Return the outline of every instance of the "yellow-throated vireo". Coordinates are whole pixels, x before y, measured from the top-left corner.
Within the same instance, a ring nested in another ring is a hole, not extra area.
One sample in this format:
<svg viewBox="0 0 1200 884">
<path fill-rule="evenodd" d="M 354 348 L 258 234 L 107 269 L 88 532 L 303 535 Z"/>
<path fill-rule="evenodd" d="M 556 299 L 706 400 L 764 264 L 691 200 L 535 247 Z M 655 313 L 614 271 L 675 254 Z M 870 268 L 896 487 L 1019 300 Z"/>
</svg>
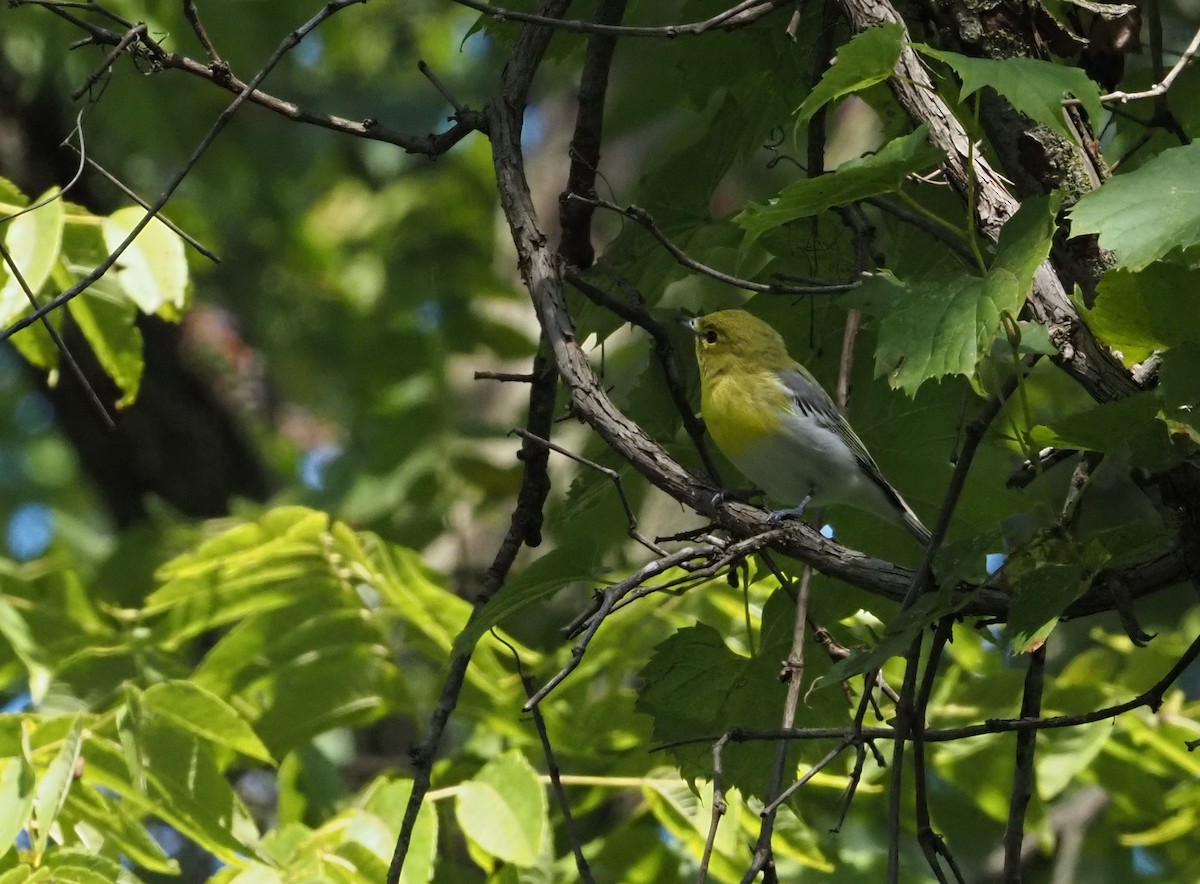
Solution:
<svg viewBox="0 0 1200 884">
<path fill-rule="evenodd" d="M 733 464 L 772 499 L 798 503 L 792 508 L 771 512 L 771 521 L 800 516 L 807 505 L 845 504 L 880 516 L 906 527 L 923 545 L 929 542 L 930 532 L 891 484 L 884 477 L 878 465 L 825 390 L 805 367 L 791 358 L 781 335 L 765 322 L 743 310 L 724 310 L 690 320 L 686 323 L 696 337 L 696 350 L 702 383 L 702 415 L 712 438 Z"/>
</svg>

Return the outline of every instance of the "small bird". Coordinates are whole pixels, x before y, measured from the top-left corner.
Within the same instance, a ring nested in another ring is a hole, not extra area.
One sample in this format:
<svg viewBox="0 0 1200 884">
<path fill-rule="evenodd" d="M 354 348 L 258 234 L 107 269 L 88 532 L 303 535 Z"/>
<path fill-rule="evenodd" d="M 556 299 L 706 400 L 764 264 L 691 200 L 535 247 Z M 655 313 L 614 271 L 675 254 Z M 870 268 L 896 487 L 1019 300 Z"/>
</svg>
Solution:
<svg viewBox="0 0 1200 884">
<path fill-rule="evenodd" d="M 807 505 L 844 504 L 878 515 L 905 527 L 923 545 L 929 544 L 930 532 L 883 475 L 877 464 L 830 397 L 805 367 L 791 358 L 781 335 L 765 322 L 743 310 L 724 310 L 686 321 L 695 338 L 702 385 L 701 412 L 710 435 L 733 464 L 770 497 L 783 501 L 799 501 L 794 507 L 771 512 L 771 522 L 800 516 Z"/>
</svg>

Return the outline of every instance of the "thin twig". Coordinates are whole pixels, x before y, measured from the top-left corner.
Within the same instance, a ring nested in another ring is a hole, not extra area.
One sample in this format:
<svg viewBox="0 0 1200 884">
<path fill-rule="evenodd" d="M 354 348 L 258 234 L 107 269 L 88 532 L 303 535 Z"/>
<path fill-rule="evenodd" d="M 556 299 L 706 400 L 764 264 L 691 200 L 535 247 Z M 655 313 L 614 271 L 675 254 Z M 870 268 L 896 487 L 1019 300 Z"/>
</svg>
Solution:
<svg viewBox="0 0 1200 884">
<path fill-rule="evenodd" d="M 731 275 L 711 267 L 693 258 L 680 248 L 659 228 L 652 215 L 644 209 L 635 205 L 622 207 L 609 201 L 572 193 L 564 195 L 566 199 L 615 212 L 636 222 L 645 229 L 683 266 L 720 282 L 740 288 L 761 293 L 785 295 L 810 294 L 834 294 L 852 290 L 861 286 L 861 280 L 814 285 L 790 285 L 774 283 L 763 283 Z"/>
<path fill-rule="evenodd" d="M 1035 774 L 1035 752 L 1037 731 L 1028 731 L 1017 734 L 1014 770 L 1008 818 L 1004 838 L 1004 880 L 1010 884 L 1020 884 L 1022 877 L 1021 861 L 1025 830 L 1025 818 L 1029 802 L 1033 794 Z M 1046 650 L 1043 643 L 1030 654 L 1025 680 L 1020 714 L 1022 718 L 1036 718 L 1041 714 Z"/>
<path fill-rule="evenodd" d="M 576 270 L 567 269 L 563 278 L 595 303 L 610 310 L 618 316 L 646 331 L 653 338 L 655 355 L 662 369 L 669 394 L 706 470 L 718 485 L 721 481 L 717 466 L 708 448 L 704 424 L 696 415 L 687 394 L 686 385 L 678 367 L 673 339 L 664 326 L 655 319 L 640 300 L 621 301 L 592 283 Z"/>
<path fill-rule="evenodd" d="M 208 35 L 200 19 L 194 0 L 183 0 L 183 12 L 212 64 L 217 66 L 224 63 Z"/>
<path fill-rule="evenodd" d="M 782 716 L 784 730 L 791 727 L 796 715 L 804 673 L 803 649 L 806 635 L 812 567 L 806 565 L 801 573 L 797 595 L 791 648 L 784 668 L 788 683 L 787 693 Z M 773 869 L 774 863 L 772 843 L 774 824 L 779 803 L 774 800 L 780 793 L 787 760 L 789 745 L 785 740 L 777 745 L 774 763 L 766 792 L 767 804 L 761 813 L 760 829 L 751 864 L 742 878 L 743 884 L 749 884 L 761 871 Z M 834 754 L 841 751 L 841 746 Z"/>
<path fill-rule="evenodd" d="M 73 144 L 67 141 L 63 145 L 75 153 L 91 168 L 99 173 L 122 192 L 126 196 L 146 210 L 151 210 L 151 204 L 126 185 L 104 167 L 90 157 L 79 151 Z M 184 241 L 199 253 L 215 263 L 220 263 L 220 257 L 202 244 L 167 216 L 160 212 L 157 218 Z"/>
<path fill-rule="evenodd" d="M 564 826 L 581 880 L 587 884 L 594 884 L 594 880 L 587 860 L 583 852 L 582 843 L 576 828 L 574 817 L 562 781 L 560 771 L 544 720 L 539 709 L 535 706 L 531 711 L 534 723 L 542 748 L 553 793 L 563 815 Z M 533 684 L 531 677 L 527 674 L 517 649 L 492 629 L 492 636 L 509 650 L 515 662 L 520 680 L 527 696 L 531 695 Z"/>
<path fill-rule="evenodd" d="M 1100 96 L 1100 101 L 1105 102 L 1117 101 L 1121 103 L 1148 98 L 1156 98 L 1165 94 L 1187 65 L 1200 50 L 1200 29 L 1198 29 L 1187 47 L 1167 74 L 1150 88 L 1145 90 L 1132 92 L 1116 91 Z M 1068 99 L 1067 102 L 1077 104 L 1078 100 Z"/>
<path fill-rule="evenodd" d="M 128 48 L 146 34 L 146 27 L 145 23 L 139 23 L 122 36 L 118 43 L 113 47 L 100 64 L 71 95 L 72 100 L 76 101 L 92 88 L 94 84 L 107 74 L 119 56 L 126 52 Z"/>
<path fill-rule="evenodd" d="M 711 30 L 732 30 L 748 25 L 775 9 L 789 4 L 793 0 L 745 0 L 711 18 L 691 23 L 652 27 L 634 27 L 603 24 L 578 20 L 566 20 L 555 17 L 507 9 L 479 0 L 453 0 L 457 3 L 480 12 L 498 21 L 511 21 L 544 26 L 561 31 L 615 37 L 636 37 L 669 38 L 688 35 L 699 35 Z"/>
<path fill-rule="evenodd" d="M 697 874 L 697 884 L 705 884 L 720 822 L 727 809 L 727 805 L 724 796 L 723 753 L 728 741 L 728 735 L 723 735 L 713 744 L 712 753 L 712 782 L 713 796 L 709 827 Z"/>
<path fill-rule="evenodd" d="M 620 474 L 549 440 L 537 436 L 525 430 L 517 428 L 510 432 L 527 441 L 532 441 L 606 476 L 613 482 L 624 510 L 628 524 L 628 533 L 630 537 L 656 555 L 662 555 L 666 552 L 638 530 L 638 520 L 625 493 Z"/>
</svg>

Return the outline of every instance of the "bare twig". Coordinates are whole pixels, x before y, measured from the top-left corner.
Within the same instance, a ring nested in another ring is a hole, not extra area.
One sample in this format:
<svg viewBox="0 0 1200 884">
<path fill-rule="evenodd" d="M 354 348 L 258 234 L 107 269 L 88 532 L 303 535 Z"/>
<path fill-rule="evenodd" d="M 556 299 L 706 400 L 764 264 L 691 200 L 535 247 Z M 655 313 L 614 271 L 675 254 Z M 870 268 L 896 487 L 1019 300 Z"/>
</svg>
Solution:
<svg viewBox="0 0 1200 884">
<path fill-rule="evenodd" d="M 835 282 L 818 285 L 795 285 L 772 283 L 762 283 L 729 274 L 711 267 L 693 258 L 680 248 L 659 228 L 652 215 L 643 208 L 633 205 L 622 207 L 606 200 L 586 197 L 579 194 L 566 194 L 567 201 L 578 201 L 593 207 L 606 209 L 622 215 L 636 222 L 645 229 L 683 266 L 720 282 L 754 292 L 785 295 L 810 294 L 835 294 L 855 289 L 861 285 L 861 281 Z"/>
<path fill-rule="evenodd" d="M 142 38 L 146 32 L 146 27 L 145 23 L 139 23 L 127 31 L 120 39 L 114 48 L 108 53 L 100 64 L 71 95 L 72 100 L 77 100 L 89 90 L 97 82 L 107 74 L 119 56 L 127 51 L 129 47 Z"/>
<path fill-rule="evenodd" d="M 1022 876 L 1021 871 L 1022 849 L 1024 841 L 1024 823 L 1028 805 L 1033 794 L 1035 773 L 1035 752 L 1037 731 L 1027 731 L 1017 734 L 1014 771 L 1009 812 L 1004 838 L 1004 880 L 1010 884 L 1020 884 Z M 1020 714 L 1022 719 L 1035 718 L 1040 715 L 1044 682 L 1045 646 L 1043 643 L 1030 654 L 1025 681 Z"/>
<path fill-rule="evenodd" d="M 183 12 L 207 55 L 212 65 L 222 65 L 223 61 L 207 33 L 200 19 L 194 0 L 183 0 Z"/>
<path fill-rule="evenodd" d="M 544 720 L 539 709 L 535 707 L 530 710 L 543 752 L 553 793 L 563 815 L 564 825 L 581 880 L 587 884 L 594 884 L 594 879 L 584 853 L 571 808 L 562 781 L 560 771 Z M 527 696 L 531 695 L 533 684 L 532 680 L 525 670 L 517 649 L 492 629 L 492 636 L 508 649 L 512 655 L 522 684 Z"/>
<path fill-rule="evenodd" d="M 788 685 L 781 726 L 786 729 L 791 727 L 797 710 L 804 673 L 803 649 L 806 634 L 812 567 L 805 565 L 799 580 L 791 648 L 784 667 Z M 775 819 L 780 802 L 775 800 L 780 793 L 786 766 L 789 746 L 785 740 L 777 745 L 775 759 L 766 793 L 767 803 L 761 814 L 762 821 L 751 864 L 742 878 L 743 884 L 749 884 L 762 870 L 774 868 L 772 840 Z M 828 764 L 845 746 L 841 746 L 832 752 L 828 758 L 813 769 L 803 782 L 807 782 L 820 768 Z"/>
<path fill-rule="evenodd" d="M 1187 47 L 1167 74 L 1151 87 L 1145 90 L 1132 92 L 1116 91 L 1101 96 L 1100 100 L 1106 102 L 1116 101 L 1122 103 L 1148 98 L 1156 98 L 1166 94 L 1186 66 L 1195 56 L 1200 49 L 1200 29 L 1198 29 Z M 1161 59 L 1161 52 L 1158 57 Z M 1077 103 L 1072 100 L 1067 101 Z"/>
<path fill-rule="evenodd" d="M 466 111 L 453 115 L 454 125 L 444 132 L 426 135 L 413 135 L 395 130 L 372 118 L 353 120 L 335 115 L 315 113 L 297 104 L 259 90 L 256 81 L 249 85 L 236 77 L 225 62 L 207 64 L 184 55 L 167 51 L 144 33 L 140 39 L 140 56 L 148 60 L 154 70 L 167 69 L 179 70 L 208 81 L 237 96 L 248 95 L 247 100 L 291 120 L 328 129 L 352 136 L 396 145 L 409 153 L 435 157 L 442 155 L 472 132 L 484 131 L 486 126 L 483 115 L 476 111 Z M 84 20 L 68 12 L 68 8 L 83 8 L 89 11 L 103 11 L 103 7 L 94 3 L 63 4 L 36 0 L 13 0 L 13 5 L 35 5 L 45 7 L 88 34 L 90 43 L 113 46 L 120 44 L 122 35 Z M 338 8 L 342 5 L 366 0 L 337 0 Z M 127 28 L 133 26 L 129 23 L 119 20 Z M 137 46 L 130 46 L 129 51 L 134 52 Z"/>
<path fill-rule="evenodd" d="M 637 37 L 670 38 L 687 35 L 697 35 L 713 30 L 733 30 L 748 25 L 775 9 L 789 4 L 793 0 L 745 0 L 711 18 L 691 23 L 653 27 L 631 27 L 578 20 L 565 20 L 555 17 L 507 9 L 479 0 L 453 0 L 455 2 L 489 16 L 498 21 L 511 21 L 544 26 L 561 31 L 612 37 Z"/>
<path fill-rule="evenodd" d="M 108 429 L 113 429 L 115 425 L 113 418 L 89 381 L 59 332 L 46 316 L 41 316 L 41 323 L 59 352 L 82 387 L 97 414 Z M 36 312 L 39 306 L 35 295 L 18 265 L 0 237 L 0 257 L 24 293 L 27 299 Z"/>
<path fill-rule="evenodd" d="M 63 145 L 75 153 L 91 168 L 99 173 L 122 192 L 126 196 L 146 210 L 151 210 L 151 204 L 126 185 L 110 172 L 90 157 L 86 155 L 68 141 Z M 167 216 L 160 212 L 158 216 L 159 220 L 201 255 L 216 263 L 220 262 L 220 257 L 202 244 Z"/>
<path fill-rule="evenodd" d="M 580 79 L 577 118 L 569 152 L 571 161 L 566 188 L 560 198 L 560 224 L 562 232 L 558 252 L 567 263 L 581 269 L 591 266 L 594 259 L 594 249 L 591 242 L 591 225 L 594 209 L 585 203 L 566 199 L 567 194 L 578 194 L 588 197 L 595 195 L 595 182 L 599 167 L 605 104 L 612 60 L 616 45 L 616 37 L 594 34 L 589 39 Z M 604 25 L 618 25 L 624 16 L 627 0 L 601 0 L 596 9 L 595 22 Z"/>
<path fill-rule="evenodd" d="M 727 735 L 723 735 L 712 745 L 713 773 L 712 782 L 713 796 L 709 827 L 697 874 L 697 884 L 705 884 L 720 822 L 727 809 L 727 805 L 724 798 L 723 775 L 723 751 L 729 740 Z"/>
<path fill-rule="evenodd" d="M 578 463 L 596 471 L 607 477 L 613 482 L 624 510 L 628 524 L 628 533 L 630 537 L 656 555 L 662 555 L 666 552 L 638 530 L 638 521 L 624 490 L 620 474 L 614 470 L 603 466 L 547 439 L 541 438 L 525 430 L 515 429 L 511 432 L 527 441 L 535 442 Z"/>
</svg>

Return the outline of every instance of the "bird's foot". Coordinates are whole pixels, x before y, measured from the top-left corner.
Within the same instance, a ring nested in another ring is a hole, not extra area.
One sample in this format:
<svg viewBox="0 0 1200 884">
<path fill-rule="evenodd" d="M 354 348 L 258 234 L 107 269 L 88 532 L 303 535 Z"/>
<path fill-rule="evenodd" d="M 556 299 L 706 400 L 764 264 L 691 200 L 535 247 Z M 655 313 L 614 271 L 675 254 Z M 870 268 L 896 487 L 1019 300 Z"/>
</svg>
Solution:
<svg viewBox="0 0 1200 884">
<path fill-rule="evenodd" d="M 777 525 L 786 520 L 801 518 L 807 506 L 812 498 L 812 494 L 808 495 L 795 507 L 777 510 L 770 512 L 768 516 L 768 523 L 772 525 Z"/>
</svg>

